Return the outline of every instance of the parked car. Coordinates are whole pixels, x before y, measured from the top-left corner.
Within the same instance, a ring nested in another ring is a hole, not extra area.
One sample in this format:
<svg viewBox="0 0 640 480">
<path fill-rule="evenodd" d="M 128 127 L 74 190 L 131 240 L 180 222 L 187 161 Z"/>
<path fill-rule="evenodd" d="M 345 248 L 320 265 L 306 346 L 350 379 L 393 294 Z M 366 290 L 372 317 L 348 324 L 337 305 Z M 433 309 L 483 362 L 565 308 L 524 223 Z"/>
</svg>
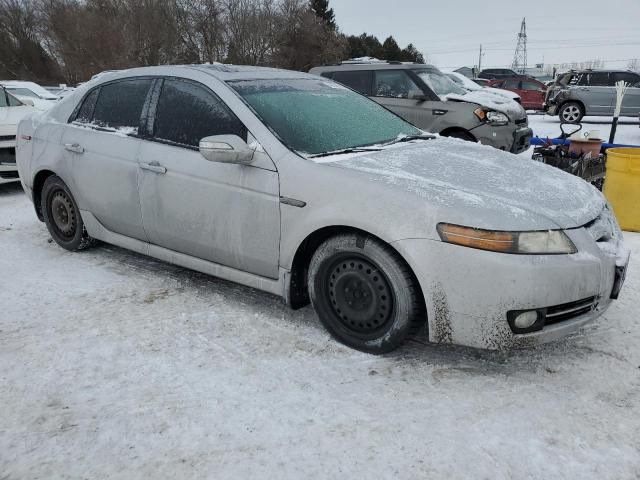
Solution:
<svg viewBox="0 0 640 480">
<path fill-rule="evenodd" d="M 486 79 L 478 78 L 471 78 L 472 81 L 480 86 L 484 87 L 488 87 L 490 80 Z"/>
<path fill-rule="evenodd" d="M 480 72 L 477 77 L 481 78 L 491 80 L 499 78 L 503 78 L 523 76 L 511 69 L 501 68 L 491 68 L 489 69 L 485 69 Z"/>
<path fill-rule="evenodd" d="M 15 97 L 22 101 L 28 101 L 32 103 L 36 109 L 43 111 L 47 110 L 57 103 L 58 97 L 39 85 L 33 82 L 23 81 L 11 80 L 9 81 L 0 81 L 1 84 Z"/>
<path fill-rule="evenodd" d="M 74 87 L 70 87 L 65 84 L 61 84 L 58 86 L 46 86 L 44 87 L 48 92 L 57 97 L 59 100 L 67 96 L 72 93 L 75 89 Z"/>
<path fill-rule="evenodd" d="M 509 99 L 503 99 L 482 91 L 471 92 L 459 86 L 435 67 L 422 64 L 403 64 L 396 62 L 355 63 L 350 62 L 330 66 L 314 67 L 310 72 L 336 81 L 366 95 L 420 128 L 430 132 L 484 144 L 515 153 L 519 153 L 529 148 L 532 131 L 529 127 L 526 113 L 522 107 Z"/>
<path fill-rule="evenodd" d="M 380 354 L 397 348 L 407 337 L 425 329 L 431 341 L 496 349 L 542 342 L 566 335 L 603 313 L 620 291 L 629 257 L 619 227 L 603 196 L 589 184 L 556 168 L 476 144 L 429 135 L 369 99 L 329 79 L 297 72 L 255 67 L 204 65 L 136 68 L 108 74 L 86 84 L 46 113 L 20 123 L 17 152 L 18 166 L 25 191 L 57 244 L 68 250 L 87 248 L 97 239 L 177 264 L 279 295 L 295 309 L 311 301 L 322 323 L 335 338 L 359 350 Z"/>
<path fill-rule="evenodd" d="M 562 121 L 572 123 L 579 123 L 585 115 L 594 116 L 613 116 L 616 100 L 615 82 L 624 81 L 631 86 L 627 90 L 623 99 L 621 116 L 637 116 L 640 111 L 640 74 L 634 72 L 621 70 L 581 70 L 579 71 L 570 71 L 557 77 L 555 83 L 547 91 L 545 102 L 545 111 L 550 115 L 558 115 Z"/>
<path fill-rule="evenodd" d="M 487 93 L 489 93 L 521 103 L 521 99 L 519 95 L 508 90 L 489 87 L 483 87 L 464 75 L 457 72 L 444 72 L 450 79 L 460 86 L 469 91 L 481 91 Z"/>
<path fill-rule="evenodd" d="M 511 78 L 503 78 L 490 81 L 489 86 L 496 88 L 509 90 L 520 95 L 523 107 L 528 110 L 544 110 L 544 105 L 545 93 L 547 88 L 545 84 L 532 78 L 522 77 L 515 77 Z"/>
<path fill-rule="evenodd" d="M 0 86 L 0 184 L 17 181 L 19 180 L 15 157 L 16 132 L 18 124 L 22 118 L 35 111 L 34 107 L 21 102 L 12 95 L 2 86 Z"/>
</svg>

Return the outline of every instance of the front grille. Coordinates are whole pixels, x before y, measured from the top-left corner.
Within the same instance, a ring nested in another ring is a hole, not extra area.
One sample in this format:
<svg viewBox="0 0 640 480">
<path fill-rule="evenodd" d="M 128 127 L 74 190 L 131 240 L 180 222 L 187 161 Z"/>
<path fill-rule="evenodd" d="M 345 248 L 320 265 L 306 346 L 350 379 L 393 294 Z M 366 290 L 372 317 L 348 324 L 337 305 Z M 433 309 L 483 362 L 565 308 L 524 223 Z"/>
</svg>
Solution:
<svg viewBox="0 0 640 480">
<path fill-rule="evenodd" d="M 599 297 L 595 296 L 578 301 L 546 308 L 544 326 L 546 326 L 568 320 L 585 314 L 595 310 L 598 305 Z"/>
<path fill-rule="evenodd" d="M 15 140 L 16 138 L 16 136 L 14 134 L 13 136 L 9 135 L 10 136 L 0 136 L 0 141 L 8 141 Z"/>
</svg>

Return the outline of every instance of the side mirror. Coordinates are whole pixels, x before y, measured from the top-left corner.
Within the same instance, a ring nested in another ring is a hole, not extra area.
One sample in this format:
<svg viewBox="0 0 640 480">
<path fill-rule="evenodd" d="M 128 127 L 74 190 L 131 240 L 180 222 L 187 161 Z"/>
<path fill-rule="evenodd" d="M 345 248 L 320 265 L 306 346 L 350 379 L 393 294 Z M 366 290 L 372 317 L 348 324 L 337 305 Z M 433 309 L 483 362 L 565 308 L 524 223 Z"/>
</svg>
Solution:
<svg viewBox="0 0 640 480">
<path fill-rule="evenodd" d="M 33 101 L 33 100 L 25 98 L 20 101 L 25 105 L 33 107 L 35 105 Z"/>
<path fill-rule="evenodd" d="M 249 164 L 253 161 L 254 149 L 250 148 L 245 141 L 236 135 L 216 135 L 203 138 L 199 143 L 199 150 L 202 156 L 206 159 L 213 162 L 243 164 Z"/>
</svg>

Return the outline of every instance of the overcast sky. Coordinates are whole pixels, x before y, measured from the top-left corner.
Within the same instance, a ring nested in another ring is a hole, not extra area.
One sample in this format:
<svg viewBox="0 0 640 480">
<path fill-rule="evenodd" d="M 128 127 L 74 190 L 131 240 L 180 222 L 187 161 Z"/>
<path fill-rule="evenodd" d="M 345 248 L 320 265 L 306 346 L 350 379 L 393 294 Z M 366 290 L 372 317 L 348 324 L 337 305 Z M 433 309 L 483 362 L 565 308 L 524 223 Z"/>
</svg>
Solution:
<svg viewBox="0 0 640 480">
<path fill-rule="evenodd" d="M 375 0 L 331 0 L 330 5 L 334 9 L 338 26 L 345 34 L 358 34 L 365 32 L 376 35 L 382 41 L 389 35 L 393 35 L 402 47 L 411 42 L 428 57 L 429 61 L 441 68 L 455 68 L 463 65 L 472 66 L 477 64 L 480 42 L 486 52 L 482 61 L 483 67 L 510 66 L 522 18 L 526 16 L 528 40 L 528 66 L 538 63 L 559 63 L 600 59 L 607 61 L 606 67 L 627 67 L 629 59 L 640 58 L 640 0 Z"/>
</svg>

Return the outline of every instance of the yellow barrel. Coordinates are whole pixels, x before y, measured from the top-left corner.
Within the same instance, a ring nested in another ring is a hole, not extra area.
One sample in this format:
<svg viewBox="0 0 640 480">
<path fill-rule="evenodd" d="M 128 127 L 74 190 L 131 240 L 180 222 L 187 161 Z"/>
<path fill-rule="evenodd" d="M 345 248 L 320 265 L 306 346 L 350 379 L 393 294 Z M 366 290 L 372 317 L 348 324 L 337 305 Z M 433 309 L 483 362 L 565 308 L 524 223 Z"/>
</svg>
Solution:
<svg viewBox="0 0 640 480">
<path fill-rule="evenodd" d="M 640 148 L 609 148 L 607 152 L 606 175 L 604 193 L 612 207 L 623 230 L 640 232 Z"/>
</svg>

